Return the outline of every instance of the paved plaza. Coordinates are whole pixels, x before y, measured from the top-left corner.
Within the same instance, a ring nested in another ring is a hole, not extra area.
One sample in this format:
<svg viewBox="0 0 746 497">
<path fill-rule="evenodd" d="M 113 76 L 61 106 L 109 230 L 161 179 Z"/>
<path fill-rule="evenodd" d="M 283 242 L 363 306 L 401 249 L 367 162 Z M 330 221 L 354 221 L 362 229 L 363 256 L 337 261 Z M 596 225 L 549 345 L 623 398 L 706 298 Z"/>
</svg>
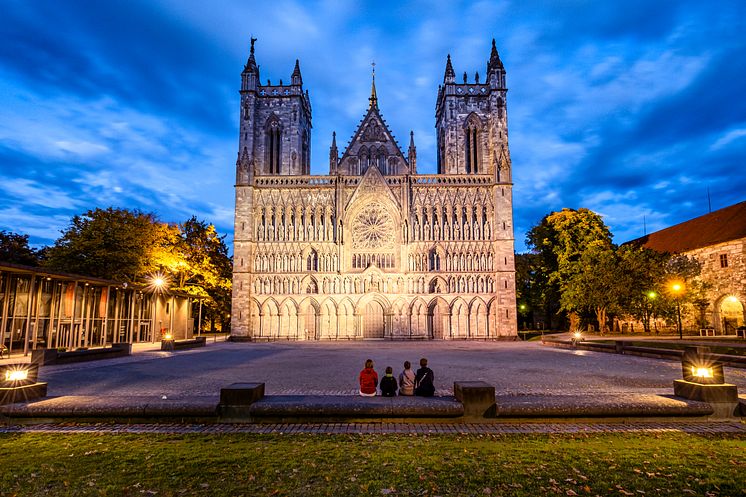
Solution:
<svg viewBox="0 0 746 497">
<path fill-rule="evenodd" d="M 363 342 L 331 342 L 211 343 L 205 348 L 165 353 L 154 349 L 140 351 L 129 357 L 94 362 L 42 367 L 39 380 L 49 382 L 49 396 L 167 397 L 170 401 L 197 397 L 218 399 L 220 388 L 235 382 L 265 382 L 267 395 L 354 395 L 357 391 L 357 376 L 367 358 L 372 358 L 380 376 L 389 364 L 398 376 L 404 361 L 409 360 L 416 369 L 420 357 L 426 357 L 435 373 L 437 395 L 451 395 L 454 380 L 481 380 L 495 386 L 497 395 L 560 395 L 642 394 L 669 395 L 673 393 L 672 380 L 682 378 L 680 361 L 546 347 L 537 342 L 412 342 L 367 341 Z M 742 395 L 746 390 L 746 370 L 726 367 L 726 381 L 737 385 Z"/>
</svg>

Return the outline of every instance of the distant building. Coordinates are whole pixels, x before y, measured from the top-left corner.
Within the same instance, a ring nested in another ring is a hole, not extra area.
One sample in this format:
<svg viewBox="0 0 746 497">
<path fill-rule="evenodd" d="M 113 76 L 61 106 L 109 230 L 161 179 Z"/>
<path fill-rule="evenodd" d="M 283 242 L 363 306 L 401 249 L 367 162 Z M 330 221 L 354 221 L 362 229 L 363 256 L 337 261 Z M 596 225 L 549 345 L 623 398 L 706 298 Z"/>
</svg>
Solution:
<svg viewBox="0 0 746 497">
<path fill-rule="evenodd" d="M 374 76 L 368 106 L 348 145 L 339 152 L 335 134 L 331 138 L 328 175 L 310 175 L 311 102 L 297 62 L 288 83 L 262 84 L 252 42 L 250 55 L 241 76 L 238 159 L 236 165 L 233 293 L 231 335 L 233 340 L 400 339 L 515 339 L 516 331 L 512 174 L 508 143 L 505 70 L 494 43 L 483 77 L 458 83 L 449 55 L 436 102 L 437 174 L 418 174 L 413 133 L 405 156 L 380 111 Z"/>
<path fill-rule="evenodd" d="M 175 339 L 191 338 L 193 334 L 192 301 L 187 295 L 156 292 L 110 280 L 58 272 L 40 268 L 0 262 L 0 348 L 4 348 L 4 354 L 27 354 L 36 348 L 66 348 L 95 347 L 120 342 L 130 343 L 160 341 L 164 333 L 171 333 Z"/>
<path fill-rule="evenodd" d="M 661 252 L 686 255 L 699 261 L 702 265 L 701 279 L 711 285 L 708 295 L 709 304 L 704 313 L 709 325 L 721 334 L 733 334 L 736 327 L 743 326 L 746 319 L 744 311 L 746 299 L 746 201 L 739 203 L 693 219 L 629 242 Z"/>
</svg>

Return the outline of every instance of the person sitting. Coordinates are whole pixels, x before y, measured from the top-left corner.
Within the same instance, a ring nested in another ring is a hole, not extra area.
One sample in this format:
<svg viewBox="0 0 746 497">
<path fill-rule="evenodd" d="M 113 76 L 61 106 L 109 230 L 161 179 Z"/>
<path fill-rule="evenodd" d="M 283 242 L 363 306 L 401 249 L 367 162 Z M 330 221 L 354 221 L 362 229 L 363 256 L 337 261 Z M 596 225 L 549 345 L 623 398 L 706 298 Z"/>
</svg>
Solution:
<svg viewBox="0 0 746 497">
<path fill-rule="evenodd" d="M 400 373 L 399 378 L 399 395 L 408 396 L 413 396 L 415 388 L 415 374 L 411 367 L 411 363 L 408 361 L 404 361 L 404 370 Z"/>
<path fill-rule="evenodd" d="M 378 376 L 376 372 L 373 368 L 374 364 L 371 358 L 366 360 L 364 369 L 359 373 L 359 381 L 360 387 L 359 392 L 361 396 L 376 396 L 378 381 Z"/>
<path fill-rule="evenodd" d="M 381 391 L 381 395 L 387 397 L 391 397 L 396 396 L 397 386 L 396 380 L 393 376 L 393 370 L 390 366 L 385 369 L 385 376 L 381 380 L 380 387 Z"/>
<path fill-rule="evenodd" d="M 416 373 L 415 384 L 415 396 L 432 397 L 434 394 L 435 389 L 434 386 L 434 374 L 432 370 L 427 367 L 428 362 L 426 358 L 422 358 L 420 361 L 420 367 Z"/>
</svg>

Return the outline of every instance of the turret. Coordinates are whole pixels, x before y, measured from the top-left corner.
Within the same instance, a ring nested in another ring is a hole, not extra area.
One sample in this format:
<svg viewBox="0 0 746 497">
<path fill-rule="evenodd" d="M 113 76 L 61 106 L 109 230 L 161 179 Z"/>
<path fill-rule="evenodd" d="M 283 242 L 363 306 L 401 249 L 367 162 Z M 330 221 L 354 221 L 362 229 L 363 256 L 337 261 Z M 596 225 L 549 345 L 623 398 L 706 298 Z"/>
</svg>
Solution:
<svg viewBox="0 0 746 497">
<path fill-rule="evenodd" d="M 417 174 L 416 163 L 416 148 L 414 142 L 414 135 L 413 131 L 410 131 L 410 142 L 408 152 L 408 158 L 409 168 L 410 174 Z"/>
<path fill-rule="evenodd" d="M 448 84 L 449 83 L 455 83 L 455 73 L 451 61 L 450 54 L 448 54 L 447 59 L 446 67 L 444 77 L 444 83 Z"/>
<path fill-rule="evenodd" d="M 249 57 L 242 73 L 242 83 L 241 90 L 243 91 L 256 90 L 259 85 L 259 78 L 260 76 L 258 67 L 255 60 L 254 51 L 254 43 L 258 39 L 251 37 L 250 53 Z"/>
<path fill-rule="evenodd" d="M 505 69 L 497 51 L 495 41 L 493 38 L 491 53 L 487 68 L 487 81 L 492 89 L 503 89 L 506 87 L 505 76 Z"/>
<path fill-rule="evenodd" d="M 338 152 L 336 141 L 336 132 L 333 132 L 332 143 L 330 149 L 330 175 L 334 175 L 337 174 L 338 170 L 339 157 Z"/>
<path fill-rule="evenodd" d="M 294 85 L 298 86 L 302 85 L 302 78 L 299 66 L 299 61 L 300 60 L 296 59 L 294 70 L 291 77 L 291 84 Z"/>
</svg>

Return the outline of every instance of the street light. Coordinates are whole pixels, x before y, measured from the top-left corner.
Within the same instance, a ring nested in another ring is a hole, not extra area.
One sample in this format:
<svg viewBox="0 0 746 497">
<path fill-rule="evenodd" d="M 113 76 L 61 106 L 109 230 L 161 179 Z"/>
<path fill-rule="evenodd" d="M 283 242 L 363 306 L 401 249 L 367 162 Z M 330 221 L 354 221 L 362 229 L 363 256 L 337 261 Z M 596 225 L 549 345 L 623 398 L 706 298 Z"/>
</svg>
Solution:
<svg viewBox="0 0 746 497">
<path fill-rule="evenodd" d="M 673 295 L 676 303 L 677 317 L 677 327 L 680 340 L 683 339 L 682 325 L 681 316 L 681 297 L 685 291 L 683 283 L 679 282 L 673 282 L 670 287 L 671 292 Z"/>
</svg>

